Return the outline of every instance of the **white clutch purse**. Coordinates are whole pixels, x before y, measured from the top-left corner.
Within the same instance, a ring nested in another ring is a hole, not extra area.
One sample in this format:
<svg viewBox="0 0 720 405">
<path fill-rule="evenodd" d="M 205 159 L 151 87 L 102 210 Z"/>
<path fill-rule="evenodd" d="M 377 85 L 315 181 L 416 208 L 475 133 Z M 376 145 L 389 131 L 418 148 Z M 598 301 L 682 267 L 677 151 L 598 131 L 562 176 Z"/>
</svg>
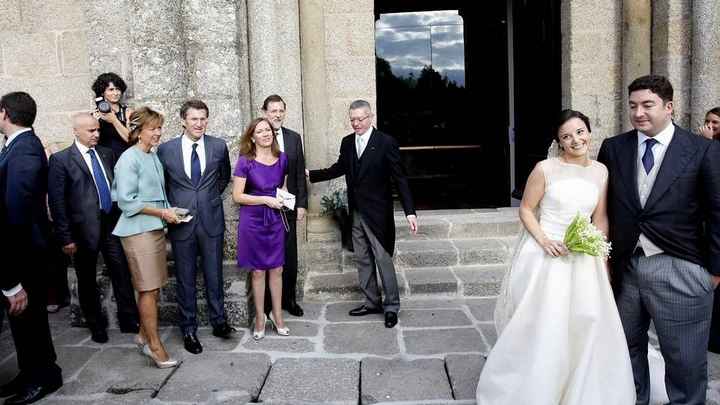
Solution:
<svg viewBox="0 0 720 405">
<path fill-rule="evenodd" d="M 295 195 L 277 187 L 276 192 L 276 197 L 281 199 L 283 206 L 290 210 L 294 210 L 295 205 L 296 201 L 296 197 Z"/>
</svg>

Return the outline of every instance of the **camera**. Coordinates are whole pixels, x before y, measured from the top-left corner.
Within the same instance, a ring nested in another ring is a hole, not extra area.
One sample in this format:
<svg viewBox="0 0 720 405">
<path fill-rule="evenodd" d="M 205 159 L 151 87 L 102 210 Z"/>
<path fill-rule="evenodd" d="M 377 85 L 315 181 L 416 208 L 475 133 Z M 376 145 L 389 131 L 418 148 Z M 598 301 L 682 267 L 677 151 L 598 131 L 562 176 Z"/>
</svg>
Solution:
<svg viewBox="0 0 720 405">
<path fill-rule="evenodd" d="M 109 113 L 112 109 L 110 103 L 106 101 L 103 97 L 97 97 L 95 100 L 96 105 L 99 112 L 104 113 Z"/>
</svg>

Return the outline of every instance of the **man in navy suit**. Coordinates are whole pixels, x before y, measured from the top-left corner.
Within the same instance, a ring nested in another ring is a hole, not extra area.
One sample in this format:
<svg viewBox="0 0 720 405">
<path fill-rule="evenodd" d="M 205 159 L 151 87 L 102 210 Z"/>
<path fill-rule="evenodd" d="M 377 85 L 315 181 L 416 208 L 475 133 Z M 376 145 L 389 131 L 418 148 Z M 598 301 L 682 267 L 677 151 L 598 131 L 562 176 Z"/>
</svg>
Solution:
<svg viewBox="0 0 720 405">
<path fill-rule="evenodd" d="M 119 238 L 111 234 L 120 216 L 120 210 L 111 198 L 110 189 L 114 176 L 115 156 L 112 150 L 98 145 L 100 124 L 90 113 L 79 113 L 73 117 L 73 130 L 76 140 L 71 146 L 50 156 L 49 164 L 49 183 L 48 200 L 54 223 L 55 233 L 64 253 L 73 257 L 78 283 L 78 293 L 82 312 L 91 331 L 93 342 L 104 343 L 109 340 L 106 332 L 107 322 L 103 313 L 96 281 L 98 253 L 102 254 L 109 271 L 118 313 L 118 322 L 122 333 L 139 333 L 139 316 L 126 258 Z"/>
<path fill-rule="evenodd" d="M 695 135 L 673 124 L 673 87 L 665 77 L 652 75 L 637 78 L 628 86 L 630 113 L 633 130 L 605 140 L 597 158 L 609 169 L 608 200 L 610 233 L 613 249 L 611 260 L 617 303 L 629 349 L 637 393 L 637 404 L 648 404 L 650 389 L 648 361 L 648 330 L 651 320 L 655 327 L 666 366 L 666 387 L 671 404 L 705 404 L 707 383 L 707 347 L 713 300 L 713 291 L 720 279 L 720 151 L 717 143 Z"/>
<path fill-rule="evenodd" d="M 288 166 L 287 187 L 288 191 L 296 196 L 295 210 L 287 211 L 289 230 L 286 234 L 285 243 L 285 261 L 282 274 L 282 308 L 287 310 L 292 316 L 303 316 L 303 311 L 296 299 L 297 274 L 298 268 L 297 241 L 297 232 L 296 223 L 304 219 L 307 207 L 307 190 L 305 172 L 305 163 L 302 142 L 300 134 L 282 125 L 286 115 L 286 105 L 283 99 L 277 95 L 270 95 L 263 101 L 262 112 L 271 123 L 275 132 L 280 150 L 286 154 L 288 159 Z M 267 287 L 265 307 L 268 312 L 272 309 L 269 287 Z"/>
<path fill-rule="evenodd" d="M 194 99 L 184 102 L 180 111 L 184 131 L 182 135 L 161 145 L 158 150 L 158 156 L 164 166 L 168 201 L 172 206 L 188 209 L 192 220 L 169 226 L 169 232 L 175 264 L 180 325 L 183 334 L 185 350 L 195 354 L 202 352 L 202 346 L 196 336 L 197 320 L 196 286 L 197 260 L 199 255 L 205 282 L 209 319 L 213 327 L 213 335 L 227 339 L 234 330 L 227 324 L 224 307 L 223 270 L 223 248 L 225 225 L 222 194 L 231 179 L 231 169 L 226 141 L 205 134 L 208 125 L 209 109 L 201 100 Z"/>
<path fill-rule="evenodd" d="M 60 369 L 56 364 L 56 355 L 51 337 L 46 309 L 47 289 L 46 285 L 49 227 L 46 202 L 48 166 L 44 148 L 32 129 L 37 109 L 34 100 L 24 91 L 5 94 L 0 100 L 0 130 L 6 137 L 5 145 L 0 153 L 0 231 L 0 241 L 3 248 L 3 264 L 0 268 L 0 290 L 9 314 L 9 322 L 16 350 L 19 373 L 12 381 L 0 388 L 0 397 L 10 397 L 4 403 L 12 405 L 32 403 L 57 390 L 63 383 Z"/>
<path fill-rule="evenodd" d="M 392 328 L 397 324 L 400 305 L 399 290 L 392 257 L 395 243 L 395 230 L 392 185 L 394 181 L 412 234 L 417 233 L 417 221 L 412 198 L 400 157 L 399 146 L 394 138 L 371 127 L 373 115 L 369 103 L 364 100 L 357 100 L 351 103 L 349 110 L 349 119 L 354 132 L 342 138 L 338 161 L 328 168 L 308 171 L 309 178 L 312 183 L 333 179 L 345 175 L 349 207 L 353 222 L 352 237 L 360 287 L 365 297 L 365 304 L 348 312 L 351 317 L 385 312 L 385 327 Z M 379 271 L 385 295 L 382 301 L 378 285 L 376 267 Z"/>
</svg>

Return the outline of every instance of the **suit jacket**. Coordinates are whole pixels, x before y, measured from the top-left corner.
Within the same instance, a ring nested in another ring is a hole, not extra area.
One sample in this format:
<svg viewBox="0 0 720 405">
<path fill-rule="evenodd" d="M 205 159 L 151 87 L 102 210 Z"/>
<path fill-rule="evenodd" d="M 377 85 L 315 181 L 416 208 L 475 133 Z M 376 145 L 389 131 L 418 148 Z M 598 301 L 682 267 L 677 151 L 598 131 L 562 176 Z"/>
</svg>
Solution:
<svg viewBox="0 0 720 405">
<path fill-rule="evenodd" d="M 49 178 L 48 201 L 53 221 L 54 229 L 59 243 L 63 246 L 74 243 L 93 251 L 97 251 L 101 237 L 101 214 L 98 195 L 93 176 L 77 146 L 73 144 L 67 148 L 52 155 L 49 161 Z M 98 145 L 95 148 L 108 180 L 108 188 L 112 185 L 116 160 L 113 150 Z M 116 204 L 114 204 L 110 213 L 112 222 L 109 228 L 111 231 L 120 214 Z"/>
<path fill-rule="evenodd" d="M 405 215 L 415 215 L 414 205 L 401 161 L 397 141 L 392 137 L 373 128 L 371 137 L 363 152 L 362 157 L 358 159 L 355 144 L 355 133 L 345 136 L 341 142 L 339 159 L 330 168 L 310 171 L 310 182 L 317 182 L 332 179 L 344 175 L 346 181 L 350 214 L 357 210 L 376 237 L 391 256 L 394 251 L 395 237 L 394 214 L 392 192 L 392 180 L 396 183 Z"/>
<path fill-rule="evenodd" d="M 288 168 L 287 187 L 288 191 L 296 196 L 296 208 L 307 208 L 308 203 L 306 179 L 305 176 L 305 162 L 302 143 L 300 135 L 296 132 L 282 126 L 283 141 L 285 150 L 288 160 Z M 297 211 L 291 211 L 294 215 Z"/>
<path fill-rule="evenodd" d="M 165 171 L 167 198 L 171 206 L 186 208 L 194 218 L 189 222 L 169 226 L 169 237 L 173 240 L 185 240 L 193 234 L 195 227 L 201 224 L 210 236 L 216 237 L 224 234 L 225 224 L 222 195 L 231 178 L 231 169 L 228 150 L 225 141 L 208 135 L 204 135 L 204 145 L 206 166 L 199 183 L 196 188 L 184 170 L 181 135 L 159 146 L 158 151 L 158 156 L 162 163 Z"/>
<path fill-rule="evenodd" d="M 610 228 L 610 238 L 613 248 L 611 260 L 615 267 L 627 262 L 632 255 L 641 232 L 667 254 L 704 266 L 714 275 L 720 275 L 720 149 L 717 143 L 692 134 L 686 130 L 676 126 L 673 138 L 667 148 L 654 184 L 644 207 L 641 206 L 637 183 L 638 136 L 635 130 L 607 139 L 603 142 L 597 159 L 606 165 L 610 174 L 608 186 L 608 209 Z"/>
<path fill-rule="evenodd" d="M 43 255 L 48 246 L 49 228 L 46 202 L 48 167 L 47 159 L 42 144 L 33 131 L 29 131 L 19 134 L 0 156 L 0 240 L 3 249 L 2 262 L 0 269 L 0 289 L 7 290 L 32 277 L 45 277 L 37 271 L 45 270 L 28 268 L 26 259 Z"/>
</svg>

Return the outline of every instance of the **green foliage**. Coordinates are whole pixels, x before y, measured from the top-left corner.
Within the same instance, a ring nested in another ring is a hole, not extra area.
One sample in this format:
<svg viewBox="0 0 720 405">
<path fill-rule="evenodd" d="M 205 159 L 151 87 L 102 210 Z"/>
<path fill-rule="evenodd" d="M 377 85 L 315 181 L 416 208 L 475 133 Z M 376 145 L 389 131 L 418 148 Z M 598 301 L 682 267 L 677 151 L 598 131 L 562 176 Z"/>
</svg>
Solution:
<svg viewBox="0 0 720 405">
<path fill-rule="evenodd" d="M 346 192 L 343 190 L 335 190 L 321 198 L 321 215 L 333 215 L 337 209 L 347 209 Z"/>
</svg>

